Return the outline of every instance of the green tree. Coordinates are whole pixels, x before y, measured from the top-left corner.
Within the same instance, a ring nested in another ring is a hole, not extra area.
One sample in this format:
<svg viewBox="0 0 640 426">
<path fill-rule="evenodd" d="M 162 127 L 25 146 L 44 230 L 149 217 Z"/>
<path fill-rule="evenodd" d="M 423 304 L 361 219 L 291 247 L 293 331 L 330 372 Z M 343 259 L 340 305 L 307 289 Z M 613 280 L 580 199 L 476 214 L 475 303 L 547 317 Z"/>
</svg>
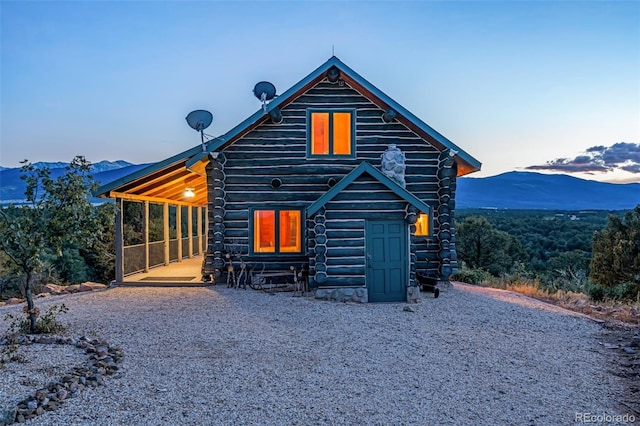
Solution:
<svg viewBox="0 0 640 426">
<path fill-rule="evenodd" d="M 523 262 L 526 258 L 526 253 L 521 245 L 514 237 L 503 231 L 498 231 L 484 216 L 469 216 L 457 226 L 457 249 L 459 257 L 471 268 L 485 270 L 496 276 L 509 271 L 517 261 Z"/>
<path fill-rule="evenodd" d="M 640 291 L 640 204 L 635 209 L 625 213 L 624 217 L 609 215 L 607 228 L 594 234 L 592 249 L 592 258 L 590 266 L 590 278 L 597 284 L 608 287 L 626 283 L 635 285 L 636 292 Z"/>
<path fill-rule="evenodd" d="M 583 291 L 587 283 L 588 268 L 589 262 L 588 254 L 580 250 L 574 250 L 565 252 L 551 258 L 547 263 L 547 269 L 551 277 L 552 283 L 556 288 L 573 291 Z"/>
<path fill-rule="evenodd" d="M 33 296 L 36 276 L 43 269 L 43 258 L 49 250 L 61 256 L 63 247 L 70 245 L 90 246 L 92 241 L 99 237 L 100 229 L 98 225 L 96 210 L 91 204 L 89 198 L 93 189 L 97 186 L 90 173 L 91 164 L 79 155 L 68 165 L 64 174 L 54 180 L 47 168 L 38 168 L 26 160 L 22 162 L 21 177 L 27 184 L 25 194 L 27 205 L 23 207 L 12 205 L 0 208 L 0 248 L 24 275 L 23 292 L 27 300 L 27 313 L 32 333 L 37 332 L 36 323 L 38 311 L 34 305 Z"/>
<path fill-rule="evenodd" d="M 107 283 L 115 278 L 115 227 L 113 226 L 117 208 L 115 203 L 105 203 L 95 207 L 95 219 L 99 232 L 96 232 L 95 238 L 91 240 L 89 246 L 80 248 L 80 254 L 91 269 L 91 278 L 95 280 Z"/>
</svg>

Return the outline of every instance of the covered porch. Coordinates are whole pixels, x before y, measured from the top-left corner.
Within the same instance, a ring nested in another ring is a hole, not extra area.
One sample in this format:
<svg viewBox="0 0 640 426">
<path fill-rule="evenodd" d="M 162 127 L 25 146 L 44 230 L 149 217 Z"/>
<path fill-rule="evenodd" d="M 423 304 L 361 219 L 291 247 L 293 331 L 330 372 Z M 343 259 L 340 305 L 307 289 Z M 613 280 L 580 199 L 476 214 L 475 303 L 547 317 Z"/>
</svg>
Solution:
<svg viewBox="0 0 640 426">
<path fill-rule="evenodd" d="M 200 151 L 193 149 L 158 163 L 152 164 L 99 188 L 93 195 L 100 197 L 114 199 L 117 206 L 115 229 L 115 285 L 202 285 L 202 265 L 207 249 L 208 221 L 206 173 L 202 162 L 187 169 L 186 160 Z"/>
<path fill-rule="evenodd" d="M 174 283 L 202 282 L 201 269 L 207 242 L 207 209 L 203 206 L 195 206 L 179 202 L 141 200 L 137 197 L 126 197 L 122 196 L 117 199 L 118 211 L 116 218 L 116 236 L 115 240 L 116 258 L 115 284 L 125 284 L 133 282 L 151 284 Z"/>
</svg>

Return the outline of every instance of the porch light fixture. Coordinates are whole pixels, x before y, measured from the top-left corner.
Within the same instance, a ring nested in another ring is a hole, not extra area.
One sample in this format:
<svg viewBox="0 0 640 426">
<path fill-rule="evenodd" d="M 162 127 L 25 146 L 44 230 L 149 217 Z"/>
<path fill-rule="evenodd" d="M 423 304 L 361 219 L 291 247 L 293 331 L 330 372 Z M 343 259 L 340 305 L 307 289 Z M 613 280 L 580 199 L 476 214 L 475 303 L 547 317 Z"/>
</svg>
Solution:
<svg viewBox="0 0 640 426">
<path fill-rule="evenodd" d="M 196 195 L 195 194 L 194 188 L 189 187 L 185 189 L 184 193 L 184 197 L 187 198 L 192 198 Z"/>
</svg>

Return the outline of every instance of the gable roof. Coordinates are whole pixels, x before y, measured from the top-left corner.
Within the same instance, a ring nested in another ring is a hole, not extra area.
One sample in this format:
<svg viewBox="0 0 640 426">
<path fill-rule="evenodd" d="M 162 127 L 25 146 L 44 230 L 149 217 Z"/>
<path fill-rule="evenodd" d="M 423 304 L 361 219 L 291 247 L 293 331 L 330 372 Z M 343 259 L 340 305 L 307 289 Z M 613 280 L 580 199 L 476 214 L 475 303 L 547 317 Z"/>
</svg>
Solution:
<svg viewBox="0 0 640 426">
<path fill-rule="evenodd" d="M 196 181 L 200 187 L 206 186 L 204 166 L 208 160 L 208 154 L 224 148 L 269 119 L 269 113 L 274 109 L 285 106 L 307 90 L 325 78 L 328 70 L 336 66 L 341 72 L 341 78 L 354 89 L 382 109 L 393 108 L 397 113 L 396 119 L 437 148 L 443 151 L 448 149 L 456 153 L 455 160 L 458 165 L 458 177 L 480 170 L 481 163 L 374 86 L 336 57 L 332 57 L 293 86 L 267 104 L 265 109 L 261 108 L 236 126 L 224 134 L 207 142 L 204 149 L 199 145 L 162 161 L 150 165 L 136 172 L 102 186 L 93 193 L 96 197 L 109 197 L 112 193 L 121 194 L 135 187 L 141 194 L 154 181 L 151 176 L 157 176 L 160 172 L 169 171 L 176 174 L 179 181 L 171 185 L 172 174 L 167 175 L 162 184 L 171 191 L 154 192 L 154 197 L 161 198 L 176 199 L 179 188 Z M 206 199 L 200 199 L 199 202 L 206 202 Z"/>
<path fill-rule="evenodd" d="M 431 213 L 431 207 L 422 201 L 416 196 L 385 175 L 376 168 L 367 162 L 364 161 L 350 172 L 317 200 L 308 207 L 306 212 L 308 219 L 328 202 L 334 198 L 348 186 L 364 173 L 368 174 L 381 183 L 401 198 L 418 209 L 420 211 L 426 213 Z"/>
<path fill-rule="evenodd" d="M 267 104 L 266 110 L 260 109 L 245 120 L 224 134 L 207 142 L 206 147 L 206 152 L 201 152 L 186 162 L 188 168 L 205 159 L 208 153 L 225 147 L 263 122 L 268 119 L 270 111 L 293 101 L 296 97 L 323 79 L 330 68 L 335 67 L 341 71 L 341 78 L 346 81 L 349 85 L 382 109 L 393 108 L 398 114 L 396 119 L 441 150 L 449 149 L 456 152 L 458 167 L 458 177 L 481 169 L 481 163 L 402 106 L 373 85 L 333 55 L 332 57 L 293 86 Z"/>
</svg>

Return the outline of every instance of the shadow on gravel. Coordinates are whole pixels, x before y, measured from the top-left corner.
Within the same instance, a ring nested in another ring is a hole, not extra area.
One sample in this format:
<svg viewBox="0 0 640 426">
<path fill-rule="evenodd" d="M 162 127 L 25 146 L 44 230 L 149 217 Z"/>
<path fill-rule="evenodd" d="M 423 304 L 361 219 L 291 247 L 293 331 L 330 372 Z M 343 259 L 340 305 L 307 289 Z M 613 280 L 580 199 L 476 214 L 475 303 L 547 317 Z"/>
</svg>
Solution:
<svg viewBox="0 0 640 426">
<path fill-rule="evenodd" d="M 608 373 L 621 378 L 624 384 L 624 393 L 619 401 L 622 412 L 633 414 L 640 419 L 640 327 L 626 324 L 609 322 L 580 313 L 546 302 L 531 298 L 521 294 L 506 290 L 477 286 L 456 282 L 454 285 L 457 289 L 478 294 L 508 303 L 512 303 L 524 306 L 587 318 L 602 326 L 600 346 L 599 350 L 612 361 L 607 368 Z"/>
<path fill-rule="evenodd" d="M 621 378 L 625 385 L 625 392 L 620 403 L 624 412 L 630 410 L 637 418 L 640 417 L 640 328 L 607 323 L 606 322 L 603 326 L 601 346 L 602 344 L 602 350 L 607 352 L 608 357 L 611 358 L 612 362 L 608 369 L 609 373 Z"/>
</svg>

